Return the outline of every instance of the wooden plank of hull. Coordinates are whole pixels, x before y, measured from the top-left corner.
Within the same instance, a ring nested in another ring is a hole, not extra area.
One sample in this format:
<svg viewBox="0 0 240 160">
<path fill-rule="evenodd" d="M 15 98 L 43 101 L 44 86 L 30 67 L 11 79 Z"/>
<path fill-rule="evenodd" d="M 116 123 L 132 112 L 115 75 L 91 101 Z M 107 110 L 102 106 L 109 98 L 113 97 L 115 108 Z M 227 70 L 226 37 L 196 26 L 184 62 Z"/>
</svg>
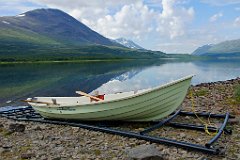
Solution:
<svg viewBox="0 0 240 160">
<path fill-rule="evenodd" d="M 179 107 L 183 100 L 187 92 L 192 76 L 190 76 L 182 80 L 169 85 L 147 93 L 132 97 L 126 98 L 121 100 L 99 103 L 75 106 L 62 107 L 43 107 L 33 106 L 37 112 L 39 112 L 43 117 L 59 119 L 66 119 L 89 120 L 95 120 L 93 121 L 102 120 L 114 120 L 137 121 L 152 121 L 160 119 L 170 114 Z"/>
</svg>

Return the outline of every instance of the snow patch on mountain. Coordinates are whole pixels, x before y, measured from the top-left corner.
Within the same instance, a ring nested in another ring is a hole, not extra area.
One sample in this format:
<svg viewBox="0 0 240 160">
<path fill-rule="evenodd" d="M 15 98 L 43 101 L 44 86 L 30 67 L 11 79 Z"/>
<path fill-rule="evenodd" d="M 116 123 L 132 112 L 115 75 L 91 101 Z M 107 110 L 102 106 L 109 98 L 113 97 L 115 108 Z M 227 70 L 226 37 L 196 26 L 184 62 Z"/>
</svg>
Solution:
<svg viewBox="0 0 240 160">
<path fill-rule="evenodd" d="M 2 21 L 2 23 L 6 24 L 10 24 L 10 23 L 6 21 Z"/>
<path fill-rule="evenodd" d="M 20 14 L 15 17 L 24 17 L 26 15 L 24 14 Z"/>
<path fill-rule="evenodd" d="M 144 49 L 144 48 L 138 45 L 132 41 L 124 38 L 117 38 L 119 39 L 115 39 L 114 41 L 128 48 L 137 49 Z"/>
</svg>

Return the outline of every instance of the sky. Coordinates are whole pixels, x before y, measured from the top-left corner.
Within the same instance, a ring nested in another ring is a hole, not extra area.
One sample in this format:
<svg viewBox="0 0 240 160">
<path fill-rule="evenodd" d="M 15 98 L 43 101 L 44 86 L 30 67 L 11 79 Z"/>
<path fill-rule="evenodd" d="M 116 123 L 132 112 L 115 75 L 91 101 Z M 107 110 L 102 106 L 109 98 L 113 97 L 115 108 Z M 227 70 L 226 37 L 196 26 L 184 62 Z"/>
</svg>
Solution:
<svg viewBox="0 0 240 160">
<path fill-rule="evenodd" d="M 162 51 L 168 53 L 191 53 L 200 46 L 207 44 L 215 44 L 227 40 L 240 39 L 240 0 L 118 0 L 61 0 L 0 0 L 0 16 L 12 16 L 20 14 L 33 9 L 42 8 L 52 8 L 59 9 L 67 13 L 97 32 L 108 38 L 114 39 L 122 37 L 132 40 L 141 46 L 147 49 Z"/>
</svg>

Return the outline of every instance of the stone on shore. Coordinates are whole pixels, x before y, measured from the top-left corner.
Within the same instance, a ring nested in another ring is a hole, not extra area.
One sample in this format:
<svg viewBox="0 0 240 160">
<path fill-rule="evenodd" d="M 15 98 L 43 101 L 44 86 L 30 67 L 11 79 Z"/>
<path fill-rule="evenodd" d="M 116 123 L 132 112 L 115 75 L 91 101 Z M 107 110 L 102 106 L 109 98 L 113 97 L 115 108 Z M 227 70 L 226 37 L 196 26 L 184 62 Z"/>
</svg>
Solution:
<svg viewBox="0 0 240 160">
<path fill-rule="evenodd" d="M 24 153 L 22 154 L 21 155 L 21 159 L 30 159 L 36 155 L 33 153 Z"/>
<path fill-rule="evenodd" d="M 228 124 L 233 124 L 237 125 L 240 124 L 240 119 L 238 118 L 233 118 L 235 119 L 230 119 L 228 120 Z"/>
<path fill-rule="evenodd" d="M 144 145 L 141 145 L 131 149 L 127 149 L 126 152 L 130 159 L 139 160 L 162 160 L 164 159 L 164 155 L 156 148 L 156 145 L 148 145 L 142 144 Z"/>
<path fill-rule="evenodd" d="M 11 132 L 24 132 L 25 130 L 25 126 L 26 125 L 22 124 L 15 123 L 13 124 L 14 123 L 10 124 L 8 130 Z"/>
</svg>

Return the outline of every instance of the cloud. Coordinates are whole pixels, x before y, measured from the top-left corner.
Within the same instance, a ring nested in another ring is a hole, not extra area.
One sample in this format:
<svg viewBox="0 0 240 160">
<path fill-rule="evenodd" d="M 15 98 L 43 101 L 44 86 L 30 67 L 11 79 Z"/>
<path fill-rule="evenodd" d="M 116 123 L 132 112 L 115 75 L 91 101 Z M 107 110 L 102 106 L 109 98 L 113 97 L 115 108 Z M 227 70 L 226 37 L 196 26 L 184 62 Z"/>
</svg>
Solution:
<svg viewBox="0 0 240 160">
<path fill-rule="evenodd" d="M 216 21 L 224 15 L 222 13 L 218 13 L 216 14 L 215 14 L 211 17 L 210 17 L 209 21 L 211 22 L 215 22 Z"/>
<path fill-rule="evenodd" d="M 156 12 L 155 14 L 153 10 L 151 10 L 145 5 L 141 2 L 137 2 L 129 5 L 124 5 L 119 11 L 112 15 L 109 14 L 103 17 L 100 17 L 92 27 L 96 30 L 108 37 L 114 38 L 121 37 L 133 37 L 137 39 L 141 38 L 144 35 L 152 31 L 152 29 L 154 21 L 154 17 L 156 17 Z"/>
<path fill-rule="evenodd" d="M 234 26 L 236 27 L 240 27 L 240 16 L 238 17 L 234 20 Z"/>
<path fill-rule="evenodd" d="M 163 8 L 161 6 L 162 0 L 143 0 L 143 3 L 147 5 L 148 7 L 153 8 L 157 8 L 155 9 Z"/>
<path fill-rule="evenodd" d="M 119 11 L 112 15 L 107 15 L 103 17 L 98 19 L 96 23 L 87 21 L 88 25 L 92 27 L 99 32 L 108 37 L 115 38 L 122 36 L 127 37 L 135 38 L 136 39 L 140 39 L 153 32 L 158 35 L 173 38 L 184 35 L 185 31 L 185 25 L 190 21 L 191 21 L 194 15 L 194 8 L 189 8 L 187 9 L 183 7 L 176 5 L 176 1 L 172 0 L 162 0 L 162 12 L 149 9 L 149 7 L 141 2 L 136 2 L 129 5 L 124 5 Z"/>
<path fill-rule="evenodd" d="M 96 0 L 85 1 L 81 0 L 60 0 L 62 1 L 56 0 L 28 0 L 39 4 L 44 4 L 51 8 L 57 8 L 62 10 L 68 13 L 74 17 L 80 20 L 82 19 L 91 20 L 96 20 L 100 17 L 102 17 L 108 14 L 111 14 L 111 12 L 115 12 L 115 10 L 118 10 L 121 6 L 135 2 L 136 1 L 135 0 L 125 0 L 118 1 L 106 0 L 102 1 Z M 136 0 L 137 1 L 141 1 L 140 0 Z"/>
<path fill-rule="evenodd" d="M 187 45 L 185 44 L 189 42 L 174 42 L 175 41 L 171 42 L 165 43 L 164 42 L 157 45 L 157 48 L 161 48 L 161 50 L 165 52 L 167 51 L 169 52 L 169 48 L 171 48 L 171 52 L 169 53 L 185 53 L 183 52 L 182 52 L 183 46 L 185 46 Z M 188 48 L 190 47 L 189 45 Z"/>
<path fill-rule="evenodd" d="M 192 7 L 188 8 L 188 9 L 181 6 L 178 6 L 175 0 L 164 0 L 162 1 L 163 11 L 158 16 L 158 24 L 157 31 L 161 33 L 162 35 L 166 34 L 170 36 L 171 40 L 172 39 L 176 37 L 181 36 L 185 34 L 185 25 L 193 19 L 194 15 L 194 10 Z"/>
</svg>

